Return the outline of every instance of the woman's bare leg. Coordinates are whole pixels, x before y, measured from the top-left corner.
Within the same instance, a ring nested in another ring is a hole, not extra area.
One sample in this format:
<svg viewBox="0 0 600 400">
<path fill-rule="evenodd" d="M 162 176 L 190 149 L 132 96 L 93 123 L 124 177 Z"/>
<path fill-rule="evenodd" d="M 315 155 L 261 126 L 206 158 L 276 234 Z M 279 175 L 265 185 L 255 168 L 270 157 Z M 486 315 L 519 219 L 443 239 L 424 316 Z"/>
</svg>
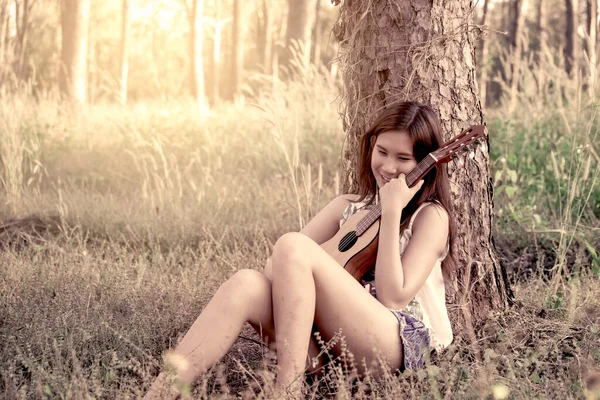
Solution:
<svg viewBox="0 0 600 400">
<path fill-rule="evenodd" d="M 241 331 L 244 323 L 248 321 L 256 325 L 268 325 L 272 318 L 270 281 L 261 273 L 253 270 L 241 270 L 234 275 L 220 287 L 173 352 L 186 360 L 187 368 L 178 371 L 176 379 L 179 383 L 189 385 L 200 375 L 221 359 L 230 348 Z M 165 373 L 161 373 L 145 397 L 149 399 L 166 397 L 158 397 L 160 392 L 164 393 L 167 377 Z"/>
<path fill-rule="evenodd" d="M 271 297 L 271 281 L 262 273 L 252 270 L 241 270 L 222 285 L 186 334 L 173 353 L 178 357 L 185 359 L 187 368 L 178 372 L 173 378 L 180 384 L 191 384 L 194 380 L 222 358 L 229 349 L 241 331 L 244 323 L 249 322 L 261 337 L 263 341 L 271 346 L 275 347 L 275 333 Z M 151 399 L 175 398 L 178 394 L 171 390 L 170 376 L 165 372 L 161 372 L 144 398 Z M 316 342 L 312 337 L 309 352 L 309 360 L 317 356 L 319 352 Z"/>
<path fill-rule="evenodd" d="M 368 364 L 383 356 L 390 370 L 397 369 L 402 363 L 402 347 L 398 332 L 398 321 L 386 308 L 363 289 L 361 285 L 330 257 L 324 250 L 308 237 L 298 233 L 288 233 L 280 238 L 274 248 L 272 260 L 273 268 L 273 310 L 277 340 L 278 370 L 277 385 L 280 390 L 290 390 L 295 394 L 299 393 L 304 358 L 309 344 L 307 340 L 314 320 L 325 340 L 329 340 L 341 329 L 348 347 L 359 363 L 364 359 Z"/>
</svg>

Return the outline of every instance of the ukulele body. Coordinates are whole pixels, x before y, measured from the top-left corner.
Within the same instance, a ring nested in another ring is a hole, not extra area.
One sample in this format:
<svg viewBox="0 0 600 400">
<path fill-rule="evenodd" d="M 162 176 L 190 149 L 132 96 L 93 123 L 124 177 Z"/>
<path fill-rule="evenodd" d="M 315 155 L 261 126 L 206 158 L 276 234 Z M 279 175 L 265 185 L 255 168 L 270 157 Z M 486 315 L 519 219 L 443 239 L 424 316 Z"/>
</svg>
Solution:
<svg viewBox="0 0 600 400">
<path fill-rule="evenodd" d="M 378 237 L 380 225 L 380 220 L 375 221 L 362 235 L 356 236 L 357 225 L 370 211 L 362 209 L 350 216 L 337 233 L 329 240 L 320 246 L 329 254 L 357 280 L 360 280 L 364 274 L 374 267 L 376 259 L 378 246 Z"/>
</svg>

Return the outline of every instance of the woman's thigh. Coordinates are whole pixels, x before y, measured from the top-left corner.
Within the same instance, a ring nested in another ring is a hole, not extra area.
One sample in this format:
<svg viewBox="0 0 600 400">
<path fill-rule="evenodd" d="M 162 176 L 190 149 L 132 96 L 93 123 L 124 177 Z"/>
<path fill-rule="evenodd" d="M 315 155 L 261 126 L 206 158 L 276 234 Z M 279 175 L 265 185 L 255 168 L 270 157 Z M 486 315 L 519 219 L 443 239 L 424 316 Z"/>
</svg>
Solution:
<svg viewBox="0 0 600 400">
<path fill-rule="evenodd" d="M 399 322 L 393 314 L 367 291 L 327 253 L 317 244 L 305 235 L 298 234 L 287 234 L 280 245 L 287 246 L 288 250 L 307 257 L 314 277 L 316 292 L 315 322 L 324 339 L 331 340 L 340 330 L 348 349 L 352 354 L 359 370 L 361 372 L 363 359 L 369 367 L 374 363 L 380 366 L 380 360 L 384 360 L 392 370 L 402 367 L 402 345 L 399 333 Z M 342 346 L 336 345 L 333 350 L 338 356 L 341 352 Z"/>
</svg>

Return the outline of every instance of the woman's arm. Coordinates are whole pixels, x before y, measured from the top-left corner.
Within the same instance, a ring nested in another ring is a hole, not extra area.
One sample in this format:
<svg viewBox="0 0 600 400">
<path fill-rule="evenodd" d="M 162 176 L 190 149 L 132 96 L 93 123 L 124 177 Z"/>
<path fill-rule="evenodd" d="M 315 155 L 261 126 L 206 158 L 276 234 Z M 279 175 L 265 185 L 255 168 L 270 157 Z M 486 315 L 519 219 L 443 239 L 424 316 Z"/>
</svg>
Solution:
<svg viewBox="0 0 600 400">
<path fill-rule="evenodd" d="M 412 229 L 412 236 L 401 258 L 399 256 L 399 229 L 401 213 L 391 213 L 382 217 L 379 239 L 379 244 L 375 274 L 378 300 L 388 308 L 402 309 L 411 301 L 422 286 L 432 270 L 436 262 L 445 250 L 449 231 L 449 222 L 448 215 L 444 209 L 437 205 L 430 205 L 422 209 L 416 217 Z"/>
</svg>

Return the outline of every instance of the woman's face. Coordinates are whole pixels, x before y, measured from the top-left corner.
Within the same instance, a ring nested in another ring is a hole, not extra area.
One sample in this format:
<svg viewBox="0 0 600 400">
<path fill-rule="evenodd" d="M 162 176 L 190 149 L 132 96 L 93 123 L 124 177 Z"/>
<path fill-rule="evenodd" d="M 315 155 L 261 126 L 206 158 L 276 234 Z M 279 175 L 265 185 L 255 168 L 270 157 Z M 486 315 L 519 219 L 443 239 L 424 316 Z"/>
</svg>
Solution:
<svg viewBox="0 0 600 400">
<path fill-rule="evenodd" d="M 380 189 L 383 186 L 392 179 L 397 178 L 401 173 L 408 174 L 417 164 L 413 151 L 413 144 L 407 132 L 403 131 L 387 131 L 382 133 L 377 137 L 372 154 L 371 163 L 372 172 Z"/>
</svg>

